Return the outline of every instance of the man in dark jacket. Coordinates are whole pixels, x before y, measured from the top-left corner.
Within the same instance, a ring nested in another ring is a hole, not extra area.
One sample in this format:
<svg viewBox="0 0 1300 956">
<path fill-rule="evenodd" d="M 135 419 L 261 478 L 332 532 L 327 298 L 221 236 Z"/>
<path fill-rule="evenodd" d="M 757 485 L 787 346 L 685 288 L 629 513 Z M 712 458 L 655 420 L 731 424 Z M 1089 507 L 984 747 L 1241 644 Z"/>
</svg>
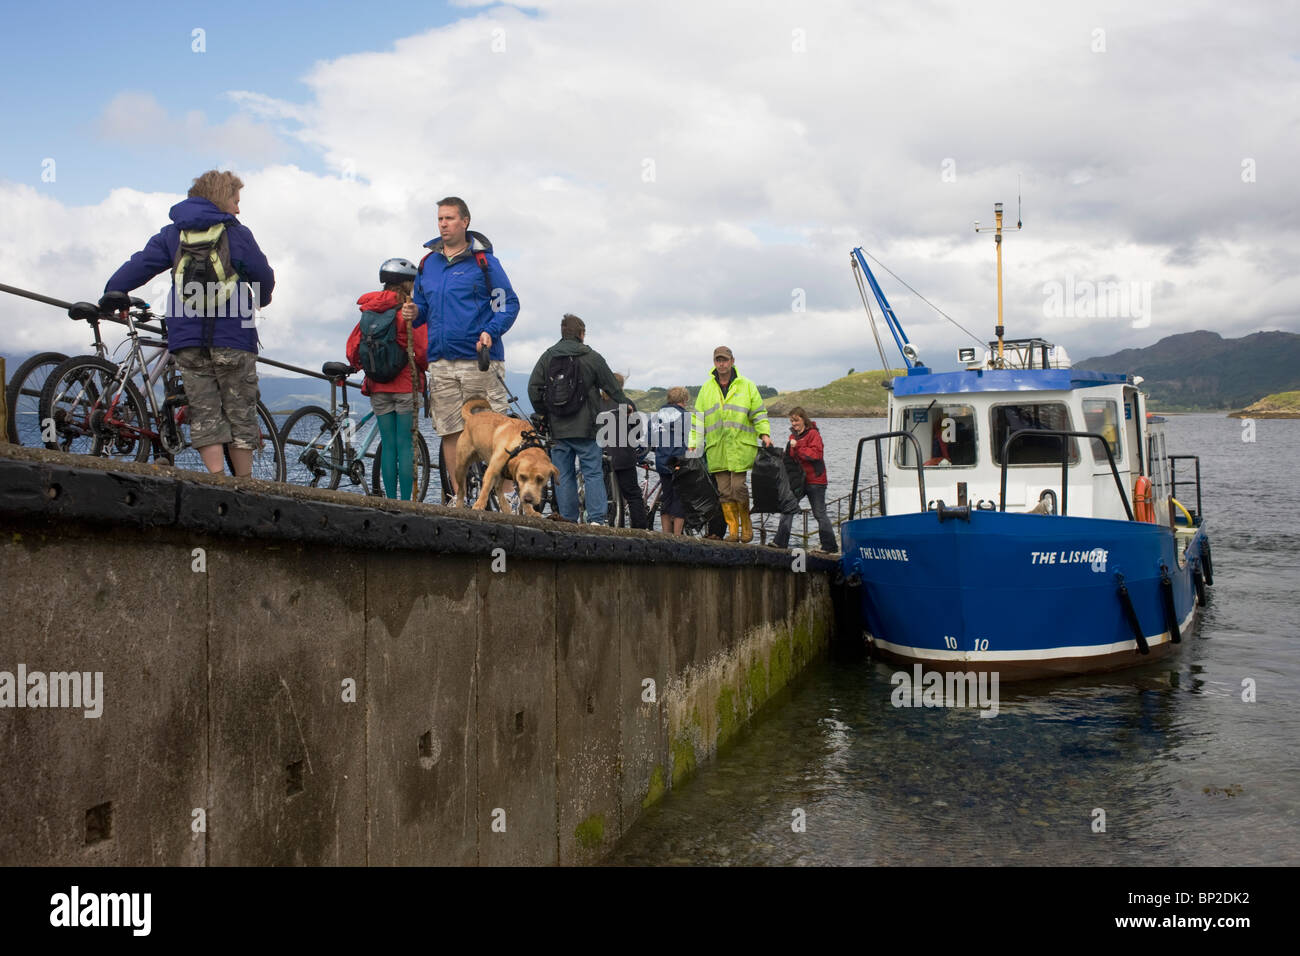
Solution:
<svg viewBox="0 0 1300 956">
<path fill-rule="evenodd" d="M 603 390 L 616 403 L 631 404 L 602 356 L 584 344 L 585 324 L 577 315 L 565 314 L 561 324 L 561 339 L 540 357 L 530 377 L 528 393 L 533 406 L 548 418 L 550 435 L 556 440 L 550 456 L 559 473 L 556 491 L 558 509 L 562 517 L 573 522 L 579 519 L 574 459 L 581 465 L 585 489 L 586 510 L 589 524 L 606 523 L 608 503 L 602 472 L 602 451 L 596 441 L 598 414 L 600 410 L 599 392 Z M 567 414 L 547 403 L 556 397 L 556 372 L 570 365 L 576 367 L 580 382 L 579 398 L 566 403 L 574 407 Z"/>
<path fill-rule="evenodd" d="M 172 221 L 116 271 L 105 285 L 105 292 L 130 292 L 164 271 L 173 270 L 173 285 L 167 304 L 168 347 L 181 370 L 189 407 L 190 439 L 210 473 L 225 471 L 224 447 L 228 446 L 236 477 L 251 476 L 253 453 L 260 448 L 261 434 L 256 407 L 259 397 L 256 367 L 258 339 L 255 323 L 256 308 L 270 304 L 275 277 L 250 230 L 236 219 L 243 182 L 231 172 L 211 170 L 195 179 L 186 199 L 169 210 Z M 196 261 L 207 282 L 183 281 L 186 260 Z M 211 245 L 210 261 L 194 250 L 205 244 Z"/>
</svg>

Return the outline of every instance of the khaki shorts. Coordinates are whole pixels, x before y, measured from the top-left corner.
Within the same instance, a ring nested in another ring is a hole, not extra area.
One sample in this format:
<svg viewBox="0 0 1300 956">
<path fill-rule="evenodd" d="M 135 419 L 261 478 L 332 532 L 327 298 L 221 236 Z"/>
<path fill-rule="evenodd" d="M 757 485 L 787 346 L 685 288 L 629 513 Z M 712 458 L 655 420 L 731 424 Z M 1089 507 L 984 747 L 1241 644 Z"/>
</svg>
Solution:
<svg viewBox="0 0 1300 956">
<path fill-rule="evenodd" d="M 237 448 L 256 451 L 261 448 L 261 434 L 257 411 L 259 392 L 255 353 L 235 348 L 213 347 L 208 358 L 203 357 L 199 347 L 187 347 L 172 354 L 180 370 L 189 407 L 190 441 L 194 448 L 230 444 Z"/>
<path fill-rule="evenodd" d="M 369 396 L 371 407 L 376 416 L 391 413 L 412 414 L 415 410 L 414 394 L 410 393 L 375 392 Z"/>
<path fill-rule="evenodd" d="M 439 359 L 432 363 L 429 370 L 432 377 L 431 398 L 435 431 L 442 436 L 458 433 L 465 428 L 460 409 L 472 397 L 486 397 L 494 411 L 506 415 L 509 410 L 508 393 L 497 376 L 504 377 L 505 370 L 503 361 L 492 361 L 487 372 L 479 371 L 477 359 Z"/>
</svg>

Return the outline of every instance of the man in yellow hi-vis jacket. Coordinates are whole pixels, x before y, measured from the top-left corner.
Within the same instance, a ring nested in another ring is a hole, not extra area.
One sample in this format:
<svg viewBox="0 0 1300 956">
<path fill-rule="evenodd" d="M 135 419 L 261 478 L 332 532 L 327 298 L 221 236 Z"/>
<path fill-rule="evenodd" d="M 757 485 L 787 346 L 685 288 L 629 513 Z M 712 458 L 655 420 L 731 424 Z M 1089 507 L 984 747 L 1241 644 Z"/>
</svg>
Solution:
<svg viewBox="0 0 1300 956">
<path fill-rule="evenodd" d="M 771 447 L 768 414 L 756 384 L 734 372 L 734 354 L 727 346 L 719 346 L 714 351 L 714 368 L 697 395 L 688 445 L 694 450 L 703 436 L 708 470 L 716 477 L 722 509 L 732 539 L 747 543 L 753 540 L 746 475 L 754 463 L 759 442 Z"/>
</svg>

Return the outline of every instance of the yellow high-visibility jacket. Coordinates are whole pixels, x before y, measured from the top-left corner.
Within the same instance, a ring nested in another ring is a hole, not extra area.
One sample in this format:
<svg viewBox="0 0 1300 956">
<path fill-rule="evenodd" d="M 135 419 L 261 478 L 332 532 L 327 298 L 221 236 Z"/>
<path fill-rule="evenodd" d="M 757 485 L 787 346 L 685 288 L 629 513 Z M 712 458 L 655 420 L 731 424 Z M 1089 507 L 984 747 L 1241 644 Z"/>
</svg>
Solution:
<svg viewBox="0 0 1300 956">
<path fill-rule="evenodd" d="M 718 382 L 715 370 L 711 370 L 696 399 L 689 442 L 690 447 L 698 447 L 700 438 L 704 440 L 707 465 L 710 472 L 745 472 L 753 467 L 761 435 L 771 435 L 768 414 L 757 387 L 752 381 L 739 375 L 733 366 L 732 377 L 725 396 Z"/>
</svg>

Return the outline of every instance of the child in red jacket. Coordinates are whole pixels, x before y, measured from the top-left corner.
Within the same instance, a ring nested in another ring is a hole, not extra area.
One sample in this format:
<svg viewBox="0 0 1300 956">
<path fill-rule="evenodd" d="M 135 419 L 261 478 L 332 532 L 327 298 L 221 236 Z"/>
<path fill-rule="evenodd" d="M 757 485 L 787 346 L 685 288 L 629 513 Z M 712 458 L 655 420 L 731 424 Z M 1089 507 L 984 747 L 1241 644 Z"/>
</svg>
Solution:
<svg viewBox="0 0 1300 956">
<path fill-rule="evenodd" d="M 785 452 L 798 460 L 804 471 L 805 483 L 805 493 L 818 524 L 821 551 L 831 553 L 839 551 L 834 529 L 829 519 L 826 508 L 827 475 L 824 463 L 824 447 L 816 422 L 810 420 L 802 406 L 790 410 L 791 435 Z M 794 514 L 782 514 L 774 542 L 777 547 L 784 548 L 788 546 Z"/>
<path fill-rule="evenodd" d="M 417 396 L 424 393 L 424 373 L 428 366 L 427 326 L 414 328 L 414 353 L 418 375 L 413 375 L 408 361 L 394 378 L 384 383 L 365 378 L 361 394 L 369 396 L 381 435 L 380 470 L 386 497 L 414 500 L 414 462 L 411 432 L 417 411 Z M 379 313 L 396 310 L 396 342 L 401 349 L 408 350 L 409 326 L 401 315 L 401 306 L 410 300 L 418 267 L 406 259 L 389 259 L 380 267 L 380 280 L 384 290 L 364 294 L 357 301 L 362 312 Z M 348 361 L 354 370 L 361 370 L 361 326 L 359 321 L 348 339 L 346 351 Z"/>
</svg>

